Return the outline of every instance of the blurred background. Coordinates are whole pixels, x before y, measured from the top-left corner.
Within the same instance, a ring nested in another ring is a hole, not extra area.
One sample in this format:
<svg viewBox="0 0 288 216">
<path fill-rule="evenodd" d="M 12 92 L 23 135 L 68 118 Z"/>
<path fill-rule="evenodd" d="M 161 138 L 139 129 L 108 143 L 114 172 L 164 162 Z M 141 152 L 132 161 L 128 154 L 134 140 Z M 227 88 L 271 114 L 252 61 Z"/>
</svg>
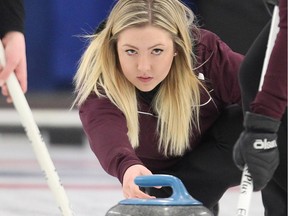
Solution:
<svg viewBox="0 0 288 216">
<path fill-rule="evenodd" d="M 81 0 L 81 4 L 78 0 L 64 0 L 60 1 L 56 0 L 25 0 L 26 20 L 25 30 L 26 34 L 27 52 L 29 82 L 29 92 L 50 92 L 67 91 L 71 92 L 73 90 L 72 83 L 72 79 L 77 68 L 78 61 L 85 48 L 85 40 L 80 36 L 93 33 L 99 24 L 108 14 L 113 2 L 112 0 Z"/>
</svg>

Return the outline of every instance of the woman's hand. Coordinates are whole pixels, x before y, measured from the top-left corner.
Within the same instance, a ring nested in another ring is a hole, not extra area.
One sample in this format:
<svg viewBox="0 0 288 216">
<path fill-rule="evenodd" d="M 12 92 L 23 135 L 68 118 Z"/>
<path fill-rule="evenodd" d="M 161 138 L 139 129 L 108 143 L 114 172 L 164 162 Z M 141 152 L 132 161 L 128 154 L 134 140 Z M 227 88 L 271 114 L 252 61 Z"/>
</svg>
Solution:
<svg viewBox="0 0 288 216">
<path fill-rule="evenodd" d="M 135 177 L 145 175 L 152 175 L 152 172 L 142 165 L 134 165 L 130 167 L 126 170 L 126 171 L 123 178 L 123 194 L 125 198 L 140 198 L 144 199 L 151 198 L 156 198 L 147 194 L 146 194 L 139 189 L 139 185 L 138 187 L 134 182 Z"/>
</svg>

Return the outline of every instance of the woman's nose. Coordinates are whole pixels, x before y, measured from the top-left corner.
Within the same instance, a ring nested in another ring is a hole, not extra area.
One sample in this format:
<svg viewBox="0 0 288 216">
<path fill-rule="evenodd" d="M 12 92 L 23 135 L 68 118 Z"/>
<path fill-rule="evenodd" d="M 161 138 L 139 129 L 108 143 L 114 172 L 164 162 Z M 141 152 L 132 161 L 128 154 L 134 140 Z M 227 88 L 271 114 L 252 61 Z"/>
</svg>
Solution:
<svg viewBox="0 0 288 216">
<path fill-rule="evenodd" d="M 150 60 L 148 55 L 140 55 L 138 59 L 138 70 L 140 71 L 147 72 L 145 71 L 150 71 L 151 67 L 151 60 Z"/>
</svg>

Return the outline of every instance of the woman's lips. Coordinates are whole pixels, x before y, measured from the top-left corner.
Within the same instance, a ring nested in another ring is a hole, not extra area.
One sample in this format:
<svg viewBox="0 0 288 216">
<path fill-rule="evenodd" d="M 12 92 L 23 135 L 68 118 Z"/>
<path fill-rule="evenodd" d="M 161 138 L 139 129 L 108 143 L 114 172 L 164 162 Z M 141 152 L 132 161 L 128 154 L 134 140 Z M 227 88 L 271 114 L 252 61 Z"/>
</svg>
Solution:
<svg viewBox="0 0 288 216">
<path fill-rule="evenodd" d="M 150 77 L 138 77 L 136 78 L 142 82 L 146 82 L 145 83 L 150 81 L 154 78 Z"/>
</svg>

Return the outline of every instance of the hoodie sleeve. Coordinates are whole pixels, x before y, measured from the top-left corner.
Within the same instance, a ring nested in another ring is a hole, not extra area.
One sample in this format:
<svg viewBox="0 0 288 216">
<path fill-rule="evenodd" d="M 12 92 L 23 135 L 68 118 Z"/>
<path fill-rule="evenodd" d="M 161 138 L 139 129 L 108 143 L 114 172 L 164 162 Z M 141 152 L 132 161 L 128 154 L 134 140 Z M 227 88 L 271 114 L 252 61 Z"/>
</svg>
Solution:
<svg viewBox="0 0 288 216">
<path fill-rule="evenodd" d="M 128 130 L 125 117 L 119 109 L 106 98 L 99 98 L 94 94 L 89 97 L 81 106 L 79 110 L 80 117 L 85 132 L 87 136 L 92 150 L 98 159 L 104 170 L 109 174 L 118 178 L 121 183 L 122 183 L 124 172 L 131 166 L 137 164 L 143 164 L 136 155 L 134 150 L 131 145 L 127 134 Z"/>
<path fill-rule="evenodd" d="M 275 44 L 272 51 L 269 61 L 262 88 L 262 91 L 258 92 L 255 99 L 250 105 L 251 111 L 260 114 L 272 117 L 272 118 L 281 119 L 287 107 L 287 0 L 280 0 L 279 5 L 279 14 L 280 20 L 279 25 L 279 31 L 276 38 Z"/>
</svg>

